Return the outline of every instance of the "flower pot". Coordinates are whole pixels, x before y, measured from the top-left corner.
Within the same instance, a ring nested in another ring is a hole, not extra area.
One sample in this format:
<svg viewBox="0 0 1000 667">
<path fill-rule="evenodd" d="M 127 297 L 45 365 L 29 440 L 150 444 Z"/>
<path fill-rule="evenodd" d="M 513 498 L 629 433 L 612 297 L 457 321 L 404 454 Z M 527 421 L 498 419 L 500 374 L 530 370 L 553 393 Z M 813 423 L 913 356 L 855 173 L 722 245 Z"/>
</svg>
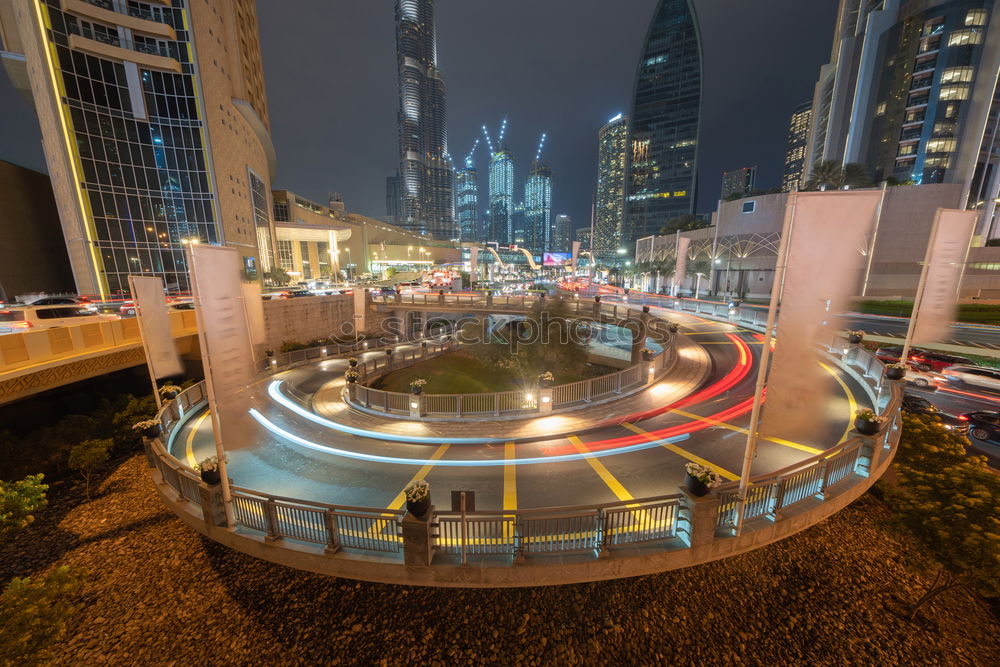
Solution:
<svg viewBox="0 0 1000 667">
<path fill-rule="evenodd" d="M 178 394 L 178 392 L 174 391 L 161 392 L 161 397 L 166 400 L 174 400 Z"/>
<path fill-rule="evenodd" d="M 420 395 L 422 392 L 422 386 L 411 386 L 411 391 L 413 395 Z"/>
<path fill-rule="evenodd" d="M 200 471 L 200 476 L 203 482 L 210 485 L 213 485 L 221 483 L 221 477 L 219 469 L 213 470 L 204 470 Z"/>
<path fill-rule="evenodd" d="M 646 305 L 642 306 L 642 312 L 645 313 L 649 313 L 650 311 L 650 306 Z"/>
<path fill-rule="evenodd" d="M 692 495 L 699 497 L 707 495 L 709 491 L 709 487 L 705 483 L 686 473 L 685 478 L 685 486 Z"/>
<path fill-rule="evenodd" d="M 413 501 L 407 500 L 406 505 L 407 511 L 416 518 L 423 519 L 425 518 L 430 508 L 430 498 L 428 497 L 419 501 Z"/>
<path fill-rule="evenodd" d="M 886 377 L 891 380 L 899 380 L 904 378 L 905 374 L 905 369 L 896 367 L 887 367 L 885 371 Z"/>
<path fill-rule="evenodd" d="M 347 382 L 353 384 L 357 382 L 358 378 L 353 376 L 349 376 L 346 378 Z"/>
<path fill-rule="evenodd" d="M 642 355 L 642 359 L 645 361 L 650 362 L 648 361 L 653 361 L 655 357 L 655 355 L 656 354 L 643 352 Z"/>
<path fill-rule="evenodd" d="M 274 356 L 274 351 L 272 350 L 266 350 L 265 353 L 268 358 L 269 356 L 269 358 Z"/>
<path fill-rule="evenodd" d="M 392 350 L 393 349 L 389 348 L 384 351 L 387 357 L 392 355 Z"/>
<path fill-rule="evenodd" d="M 847 338 L 850 344 L 860 344 L 863 340 L 863 336 L 855 334 L 849 334 Z"/>
<path fill-rule="evenodd" d="M 142 435 L 147 438 L 151 439 L 157 437 L 161 432 L 161 428 L 159 424 L 142 430 Z"/>
<path fill-rule="evenodd" d="M 600 296 L 596 296 L 595 295 L 594 300 L 596 303 L 600 303 L 601 302 L 601 298 Z"/>
<path fill-rule="evenodd" d="M 858 432 L 864 435 L 874 435 L 879 431 L 879 423 L 857 417 L 854 422 L 855 428 Z"/>
<path fill-rule="evenodd" d="M 359 362 L 355 359 L 351 359 L 350 361 L 349 359 L 349 366 L 353 368 L 357 367 Z"/>
</svg>

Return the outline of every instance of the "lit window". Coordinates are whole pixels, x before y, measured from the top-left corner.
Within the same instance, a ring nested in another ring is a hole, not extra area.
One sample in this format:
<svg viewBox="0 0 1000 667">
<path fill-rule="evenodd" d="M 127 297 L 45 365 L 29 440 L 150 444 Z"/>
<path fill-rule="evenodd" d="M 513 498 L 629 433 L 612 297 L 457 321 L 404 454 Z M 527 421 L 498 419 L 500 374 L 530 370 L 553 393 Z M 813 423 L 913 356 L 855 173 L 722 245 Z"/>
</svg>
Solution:
<svg viewBox="0 0 1000 667">
<path fill-rule="evenodd" d="M 944 70 L 942 74 L 940 82 L 943 84 L 961 82 L 971 82 L 973 77 L 974 69 L 971 67 L 952 67 Z"/>
<path fill-rule="evenodd" d="M 901 156 L 910 155 L 915 152 L 915 144 L 910 143 L 908 144 L 900 145 L 898 150 L 897 155 Z"/>
<path fill-rule="evenodd" d="M 881 116 L 885 114 L 886 110 L 886 102 L 881 102 L 883 103 L 878 104 L 876 108 L 876 116 Z"/>
<path fill-rule="evenodd" d="M 982 30 L 973 28 L 955 31 L 948 36 L 948 46 L 958 46 L 982 44 Z"/>
<path fill-rule="evenodd" d="M 950 164 L 950 156 L 940 156 L 938 157 L 928 157 L 924 163 L 925 168 L 948 168 Z"/>
<path fill-rule="evenodd" d="M 674 191 L 673 194 L 674 197 L 683 197 L 687 196 L 687 192 L 682 190 L 683 191 Z"/>
<path fill-rule="evenodd" d="M 926 153 L 948 153 L 954 151 L 956 143 L 954 139 L 932 139 L 927 142 L 926 149 Z"/>
<path fill-rule="evenodd" d="M 985 26 L 987 19 L 987 13 L 985 9 L 971 9 L 967 14 L 965 20 L 965 26 Z"/>
<path fill-rule="evenodd" d="M 969 89 L 966 84 L 958 84 L 954 85 L 941 86 L 939 93 L 939 99 L 944 100 L 964 100 L 968 99 Z"/>
</svg>

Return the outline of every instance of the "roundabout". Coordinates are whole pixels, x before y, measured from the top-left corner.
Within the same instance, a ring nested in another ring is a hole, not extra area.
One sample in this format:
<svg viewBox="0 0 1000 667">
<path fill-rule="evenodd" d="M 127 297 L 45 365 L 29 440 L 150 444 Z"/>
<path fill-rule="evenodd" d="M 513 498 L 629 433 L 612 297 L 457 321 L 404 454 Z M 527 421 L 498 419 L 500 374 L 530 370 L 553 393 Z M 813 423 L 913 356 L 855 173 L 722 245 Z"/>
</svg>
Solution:
<svg viewBox="0 0 1000 667">
<path fill-rule="evenodd" d="M 210 418 L 198 396 L 181 397 L 187 405 L 152 448 L 150 458 L 164 481 L 187 499 L 214 503 L 214 524 L 202 532 L 255 555 L 296 567 L 369 580 L 440 585 L 506 586 L 539 584 L 533 565 L 548 571 L 546 583 L 593 580 L 680 567 L 742 551 L 755 521 L 773 537 L 755 536 L 758 546 L 811 523 L 776 521 L 793 495 L 799 509 L 835 511 L 827 486 L 866 488 L 879 449 L 851 432 L 855 409 L 883 404 L 891 383 L 881 383 L 880 367 L 852 368 L 850 361 L 828 354 L 823 364 L 832 399 L 809 439 L 761 438 L 751 473 L 752 485 L 742 538 L 730 538 L 725 550 L 718 547 L 734 526 L 735 484 L 740 476 L 762 335 L 737 323 L 655 309 L 652 314 L 681 324 L 672 344 L 675 360 L 667 372 L 631 395 L 559 414 L 501 421 L 485 416 L 450 422 L 412 420 L 355 409 L 346 398 L 346 359 L 330 358 L 267 375 L 249 388 L 241 438 L 227 441 L 228 472 L 233 488 L 231 518 L 225 518 L 220 497 L 212 501 L 185 470 L 215 452 Z M 435 510 L 419 536 L 427 557 L 410 563 L 404 488 L 416 480 L 428 481 Z M 683 486 L 689 461 L 712 468 L 725 482 L 707 501 L 689 496 Z M 399 562 L 400 570 L 359 566 L 374 554 Z M 610 553 L 623 557 L 622 548 L 639 549 L 610 569 L 604 557 Z M 877 437 L 890 449 L 894 422 Z M 325 545 L 317 562 L 311 558 L 314 543 Z M 461 514 L 458 493 L 465 492 L 467 513 Z M 358 355 L 362 363 L 383 353 L 375 351 Z M 402 342 L 396 356 L 418 346 Z M 697 553 L 706 539 L 713 548 Z M 564 574 L 552 579 L 553 564 Z"/>
</svg>

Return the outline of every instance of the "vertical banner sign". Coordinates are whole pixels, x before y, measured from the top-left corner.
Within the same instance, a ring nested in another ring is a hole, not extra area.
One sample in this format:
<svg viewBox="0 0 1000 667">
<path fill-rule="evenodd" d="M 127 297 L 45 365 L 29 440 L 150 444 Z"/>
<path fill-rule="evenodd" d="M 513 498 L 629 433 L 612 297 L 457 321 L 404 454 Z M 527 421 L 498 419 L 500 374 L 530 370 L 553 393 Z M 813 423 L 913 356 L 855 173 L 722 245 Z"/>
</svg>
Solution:
<svg viewBox="0 0 1000 667">
<path fill-rule="evenodd" d="M 575 280 L 577 273 L 578 257 L 581 245 L 580 241 L 572 241 L 572 261 L 571 265 L 572 269 L 572 276 Z"/>
<path fill-rule="evenodd" d="M 690 238 L 678 236 L 676 246 L 676 251 L 675 274 L 674 280 L 675 284 L 675 292 L 674 296 L 678 295 L 682 284 L 685 278 L 687 268 L 688 250 L 690 242 Z"/>
<path fill-rule="evenodd" d="M 950 339 L 951 323 L 955 318 L 960 285 L 974 229 L 979 216 L 978 211 L 939 209 L 933 233 L 929 240 L 922 297 L 914 309 L 911 339 L 914 343 L 929 343 Z"/>
<path fill-rule="evenodd" d="M 249 333 L 251 342 L 254 346 L 263 345 L 265 341 L 265 326 L 263 304 L 260 285 L 254 281 L 253 283 L 241 283 L 241 291 L 246 314 Z"/>
<path fill-rule="evenodd" d="M 169 314 L 167 309 L 162 278 L 129 275 L 129 281 L 139 326 L 148 361 L 151 374 L 154 378 L 163 378 L 183 374 L 183 367 L 178 356 L 172 335 Z"/>
<path fill-rule="evenodd" d="M 836 385 L 820 364 L 817 343 L 830 340 L 832 328 L 842 328 L 832 319 L 846 310 L 863 267 L 864 259 L 856 250 L 871 233 L 881 193 L 877 191 L 836 191 L 797 194 L 789 238 L 781 304 L 777 325 L 778 337 L 768 377 L 761 432 L 765 437 L 800 438 L 808 440 L 816 437 L 815 426 L 824 422 L 831 405 L 830 389 Z"/>
<path fill-rule="evenodd" d="M 472 284 L 470 287 L 479 281 L 478 270 L 478 247 L 470 247 L 470 281 Z"/>
<path fill-rule="evenodd" d="M 354 316 L 355 334 L 359 335 L 367 330 L 366 311 L 366 304 L 367 290 L 356 284 L 353 290 L 354 310 Z"/>
</svg>

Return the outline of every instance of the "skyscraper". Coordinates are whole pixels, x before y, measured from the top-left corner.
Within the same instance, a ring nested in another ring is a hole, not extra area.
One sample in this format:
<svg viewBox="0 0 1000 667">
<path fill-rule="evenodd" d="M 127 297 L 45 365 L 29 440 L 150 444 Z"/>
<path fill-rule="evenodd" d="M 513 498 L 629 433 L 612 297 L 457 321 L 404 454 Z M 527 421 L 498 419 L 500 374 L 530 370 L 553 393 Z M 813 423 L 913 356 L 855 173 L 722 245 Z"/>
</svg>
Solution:
<svg viewBox="0 0 1000 667">
<path fill-rule="evenodd" d="M 525 183 L 524 195 L 526 239 L 525 246 L 535 253 L 541 253 L 551 250 L 553 225 L 551 206 L 552 183 L 552 176 L 550 168 L 546 165 L 535 161 Z"/>
<path fill-rule="evenodd" d="M 598 176 L 595 203 L 595 213 L 593 243 L 593 250 L 599 259 L 605 259 L 613 255 L 622 242 L 625 204 L 625 184 L 629 125 L 628 118 L 619 113 L 599 130 L 599 153 Z"/>
<path fill-rule="evenodd" d="M 574 233 L 572 220 L 570 216 L 566 214 L 557 214 L 553 226 L 552 241 L 548 250 L 552 252 L 570 252 L 572 248 L 573 235 Z"/>
<path fill-rule="evenodd" d="M 210 4 L 175 0 L 168 5 L 118 2 L 13 2 L 0 13 L 0 35 L 8 53 L 4 59 L 16 85 L 28 82 L 42 133 L 44 149 L 78 292 L 104 295 L 128 290 L 127 274 L 162 276 L 168 288 L 189 289 L 182 244 L 194 241 L 234 246 L 243 254 L 244 279 L 253 280 L 273 265 L 274 230 L 271 219 L 270 182 L 276 167 L 270 134 L 254 0 L 222 0 Z"/>
<path fill-rule="evenodd" d="M 392 176 L 387 177 L 386 182 L 386 221 L 391 224 L 398 224 L 401 216 L 400 210 L 401 200 L 400 177 L 398 172 Z"/>
<path fill-rule="evenodd" d="M 702 61 L 698 23 L 691 0 L 660 0 L 652 20 L 638 64 L 630 119 L 629 160 L 626 182 L 626 210 L 621 239 L 627 244 L 643 236 L 657 233 L 672 217 L 693 213 L 696 200 L 697 152 L 701 102 Z"/>
<path fill-rule="evenodd" d="M 801 186 L 805 169 L 805 156 L 809 133 L 812 106 L 810 102 L 805 102 L 796 108 L 790 119 L 784 168 L 782 190 L 788 192 Z"/>
<path fill-rule="evenodd" d="M 977 232 L 981 241 L 1000 235 L 995 218 L 996 200 L 1000 194 L 1000 104 L 997 94 L 997 74 L 1000 69 L 1000 27 L 992 0 L 926 0 L 922 2 L 887 1 L 858 4 L 843 0 L 834 42 L 834 59 L 822 69 L 814 98 L 807 168 L 819 160 L 866 164 L 876 181 L 892 179 L 898 182 L 929 183 L 961 183 L 964 187 L 963 199 L 968 207 L 984 211 Z"/>
<path fill-rule="evenodd" d="M 755 189 L 757 166 L 745 167 L 723 173 L 721 196 L 724 200 L 737 194 L 741 196 L 746 195 Z"/>
<path fill-rule="evenodd" d="M 478 205 L 478 171 L 473 165 L 471 160 L 467 160 L 464 167 L 456 171 L 456 215 L 460 230 L 460 237 L 462 241 L 485 240 L 478 223 L 479 212 Z"/>
<path fill-rule="evenodd" d="M 513 199 L 514 169 L 512 153 L 504 147 L 497 150 L 491 157 L 489 174 L 490 210 L 490 236 L 489 241 L 495 241 L 503 245 L 512 244 L 514 236 L 513 221 Z"/>
<path fill-rule="evenodd" d="M 399 224 L 413 231 L 429 234 L 438 239 L 450 239 L 456 237 L 454 199 L 454 174 L 448 154 L 445 105 L 445 88 L 442 75 L 436 64 L 436 43 L 434 21 L 434 0 L 397 0 L 395 10 L 399 97 L 398 121 L 399 133 L 401 195 Z"/>
</svg>

